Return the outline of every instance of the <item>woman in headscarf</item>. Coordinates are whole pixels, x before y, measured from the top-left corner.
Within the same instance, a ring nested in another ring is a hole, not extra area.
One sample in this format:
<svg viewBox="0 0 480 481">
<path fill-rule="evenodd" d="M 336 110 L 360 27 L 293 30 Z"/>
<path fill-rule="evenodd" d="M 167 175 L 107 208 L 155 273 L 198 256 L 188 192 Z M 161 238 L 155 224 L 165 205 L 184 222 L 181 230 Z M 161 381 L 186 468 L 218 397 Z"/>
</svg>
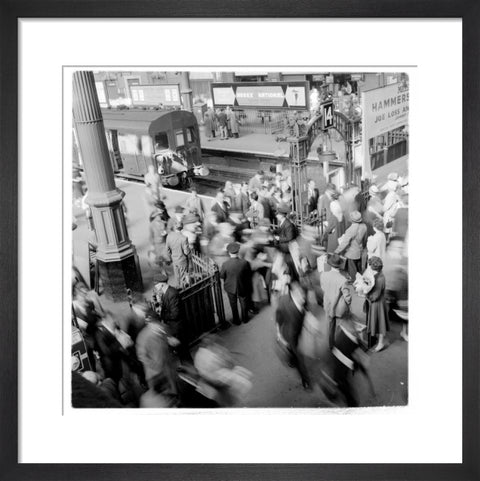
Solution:
<svg viewBox="0 0 480 481">
<path fill-rule="evenodd" d="M 331 195 L 333 199 L 330 205 L 331 216 L 328 219 L 327 227 L 324 235 L 324 239 L 327 239 L 327 252 L 333 253 L 338 248 L 338 239 L 346 232 L 346 223 L 342 207 L 339 201 L 339 196 L 337 192 Z"/>
<path fill-rule="evenodd" d="M 385 346 L 384 340 L 386 333 L 389 329 L 389 323 L 387 306 L 385 296 L 385 291 L 386 283 L 384 274 L 382 273 L 383 263 L 379 257 L 373 256 L 368 262 L 370 267 L 373 272 L 375 280 L 374 286 L 366 296 L 366 300 L 364 305 L 364 309 L 366 313 L 368 341 L 368 346 L 371 347 L 373 343 L 373 339 L 377 338 L 377 343 L 374 348 L 375 353 L 381 351 Z"/>
</svg>

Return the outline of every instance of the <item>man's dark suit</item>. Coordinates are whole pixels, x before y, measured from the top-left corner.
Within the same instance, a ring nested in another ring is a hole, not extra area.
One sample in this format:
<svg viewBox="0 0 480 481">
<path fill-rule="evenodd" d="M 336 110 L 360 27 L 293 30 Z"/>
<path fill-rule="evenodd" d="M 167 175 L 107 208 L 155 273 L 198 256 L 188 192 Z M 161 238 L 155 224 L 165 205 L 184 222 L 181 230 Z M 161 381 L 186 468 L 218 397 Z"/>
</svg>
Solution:
<svg viewBox="0 0 480 481">
<path fill-rule="evenodd" d="M 235 258 L 230 258 L 221 266 L 220 276 L 224 281 L 224 289 L 227 294 L 232 310 L 234 324 L 240 324 L 237 302 L 240 301 L 242 321 L 248 323 L 248 310 L 252 289 L 252 272 L 249 263 L 243 259 Z"/>
<path fill-rule="evenodd" d="M 229 216 L 228 209 L 226 202 L 223 202 L 224 206 L 223 210 L 222 208 L 218 202 L 216 202 L 211 206 L 211 211 L 215 212 L 217 216 L 217 221 L 218 223 L 222 223 L 227 222 Z"/>
<path fill-rule="evenodd" d="M 307 209 L 308 207 L 308 213 L 310 213 L 317 209 L 318 205 L 319 195 L 319 191 L 316 187 L 313 190 L 313 195 L 309 193 L 308 202 Z"/>
<path fill-rule="evenodd" d="M 172 286 L 168 286 L 162 297 L 162 305 L 161 318 L 169 328 L 169 333 L 180 341 L 180 346 L 177 346 L 176 351 L 181 359 L 189 360 L 190 356 L 188 348 L 189 339 L 185 324 L 185 320 L 181 318 L 180 305 L 180 295 L 178 290 Z"/>
<path fill-rule="evenodd" d="M 304 357 L 297 349 L 299 337 L 301 333 L 303 326 L 305 311 L 299 310 L 289 294 L 280 297 L 276 314 L 276 322 L 279 328 L 281 335 L 288 344 L 292 363 L 298 370 L 301 376 L 302 382 L 309 383 L 309 376 L 305 364 Z"/>
<path fill-rule="evenodd" d="M 285 219 L 283 223 L 276 229 L 276 233 L 279 237 L 279 249 L 284 252 L 288 252 L 288 245 L 290 241 L 294 240 L 297 236 L 297 232 L 296 228 L 293 224 L 289 219 Z"/>
</svg>

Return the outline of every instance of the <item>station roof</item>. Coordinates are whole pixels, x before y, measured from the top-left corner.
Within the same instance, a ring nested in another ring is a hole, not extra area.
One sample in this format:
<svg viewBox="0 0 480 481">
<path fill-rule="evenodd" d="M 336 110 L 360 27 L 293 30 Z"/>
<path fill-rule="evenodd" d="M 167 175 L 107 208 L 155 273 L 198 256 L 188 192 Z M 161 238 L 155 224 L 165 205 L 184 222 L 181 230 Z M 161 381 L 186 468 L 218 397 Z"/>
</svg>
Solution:
<svg viewBox="0 0 480 481">
<path fill-rule="evenodd" d="M 138 134 L 143 133 L 152 135 L 160 131 L 168 131 L 174 128 L 181 128 L 182 123 L 196 123 L 195 117 L 192 113 L 187 111 L 167 110 L 134 110 L 130 109 L 120 110 L 102 109 L 102 114 L 105 128 L 109 130 L 116 130 L 120 132 L 134 133 Z"/>
</svg>

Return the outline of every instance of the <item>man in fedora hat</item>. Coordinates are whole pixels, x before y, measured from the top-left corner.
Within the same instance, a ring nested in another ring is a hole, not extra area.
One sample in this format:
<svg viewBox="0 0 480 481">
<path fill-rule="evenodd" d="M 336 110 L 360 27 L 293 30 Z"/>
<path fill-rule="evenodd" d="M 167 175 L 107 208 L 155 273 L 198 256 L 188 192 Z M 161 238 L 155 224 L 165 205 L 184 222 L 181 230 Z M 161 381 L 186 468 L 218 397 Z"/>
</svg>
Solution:
<svg viewBox="0 0 480 481">
<path fill-rule="evenodd" d="M 321 286 L 323 293 L 323 306 L 328 320 L 329 330 L 329 346 L 331 350 L 334 345 L 336 322 L 337 318 L 342 318 L 348 314 L 352 298 L 351 293 L 346 278 L 340 272 L 343 262 L 341 258 L 338 254 L 333 254 L 327 257 L 327 263 L 331 266 L 331 271 L 322 272 L 320 276 Z"/>
<path fill-rule="evenodd" d="M 278 206 L 277 210 L 276 215 L 278 226 L 275 231 L 275 239 L 278 243 L 278 247 L 283 253 L 288 253 L 289 249 L 289 243 L 297 237 L 297 231 L 295 227 L 291 221 L 286 217 L 291 211 L 290 207 L 284 203 Z"/>
<path fill-rule="evenodd" d="M 232 242 L 227 247 L 227 251 L 229 255 L 230 259 L 224 262 L 221 267 L 220 276 L 224 281 L 224 289 L 228 297 L 232 312 L 233 318 L 233 323 L 237 325 L 241 324 L 239 316 L 237 303 L 240 302 L 241 312 L 241 319 L 244 323 L 248 323 L 248 309 L 251 304 L 252 280 L 252 273 L 250 265 L 246 260 L 239 258 L 240 243 Z"/>
<path fill-rule="evenodd" d="M 343 253 L 347 260 L 347 270 L 352 280 L 354 280 L 357 272 L 361 272 L 361 267 L 362 253 L 366 246 L 367 236 L 367 227 L 363 221 L 362 216 L 357 210 L 350 213 L 350 218 L 352 223 L 343 236 L 339 240 L 339 246 L 334 252 L 341 255 Z"/>
</svg>

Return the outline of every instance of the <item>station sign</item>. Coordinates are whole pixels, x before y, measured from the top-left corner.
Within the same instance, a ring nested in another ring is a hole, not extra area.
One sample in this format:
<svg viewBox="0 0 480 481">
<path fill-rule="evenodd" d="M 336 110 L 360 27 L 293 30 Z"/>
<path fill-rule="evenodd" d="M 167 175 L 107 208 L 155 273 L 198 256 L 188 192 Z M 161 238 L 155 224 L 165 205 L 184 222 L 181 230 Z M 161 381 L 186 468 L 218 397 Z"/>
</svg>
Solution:
<svg viewBox="0 0 480 481">
<path fill-rule="evenodd" d="M 212 96 L 214 107 L 229 107 L 264 109 L 276 109 L 309 110 L 309 83 L 304 81 L 297 81 L 293 82 L 248 82 L 226 83 L 212 83 Z"/>
<path fill-rule="evenodd" d="M 180 88 L 178 84 L 151 84 L 147 85 L 132 85 L 130 88 L 133 105 L 157 106 L 160 104 L 167 106 L 181 106 Z"/>
<path fill-rule="evenodd" d="M 334 105 L 333 101 L 329 101 L 322 104 L 321 103 L 322 123 L 322 128 L 323 130 L 327 130 L 333 127 L 334 125 Z"/>
</svg>

